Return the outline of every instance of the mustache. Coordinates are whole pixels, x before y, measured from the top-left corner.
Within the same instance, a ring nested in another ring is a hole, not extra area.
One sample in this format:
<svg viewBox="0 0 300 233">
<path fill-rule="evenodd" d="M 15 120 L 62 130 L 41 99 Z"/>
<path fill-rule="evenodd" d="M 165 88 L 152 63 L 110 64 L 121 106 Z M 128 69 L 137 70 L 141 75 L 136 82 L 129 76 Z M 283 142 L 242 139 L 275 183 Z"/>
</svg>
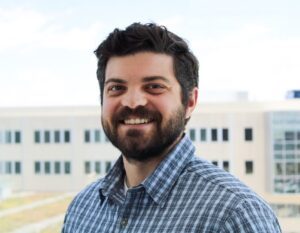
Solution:
<svg viewBox="0 0 300 233">
<path fill-rule="evenodd" d="M 112 121 L 115 123 L 119 123 L 133 116 L 140 118 L 150 118 L 151 120 L 160 122 L 162 118 L 162 116 L 158 111 L 150 110 L 142 106 L 138 106 L 137 108 L 133 109 L 130 108 L 126 106 L 117 111 L 114 115 Z"/>
</svg>

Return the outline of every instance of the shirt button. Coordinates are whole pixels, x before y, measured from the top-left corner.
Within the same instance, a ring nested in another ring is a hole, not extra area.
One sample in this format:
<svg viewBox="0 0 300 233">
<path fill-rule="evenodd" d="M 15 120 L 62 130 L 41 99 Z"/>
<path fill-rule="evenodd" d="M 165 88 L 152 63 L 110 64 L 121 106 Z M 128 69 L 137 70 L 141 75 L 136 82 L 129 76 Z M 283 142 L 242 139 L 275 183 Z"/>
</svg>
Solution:
<svg viewBox="0 0 300 233">
<path fill-rule="evenodd" d="M 128 219 L 126 218 L 125 218 L 121 221 L 121 225 L 124 229 L 126 227 L 128 223 Z"/>
</svg>

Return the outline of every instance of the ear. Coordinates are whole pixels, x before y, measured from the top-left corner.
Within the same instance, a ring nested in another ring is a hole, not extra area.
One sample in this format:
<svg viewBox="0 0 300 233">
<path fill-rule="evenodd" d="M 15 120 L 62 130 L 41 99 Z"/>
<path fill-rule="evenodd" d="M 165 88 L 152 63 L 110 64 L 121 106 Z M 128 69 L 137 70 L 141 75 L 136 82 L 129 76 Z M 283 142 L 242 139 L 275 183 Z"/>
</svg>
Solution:
<svg viewBox="0 0 300 233">
<path fill-rule="evenodd" d="M 188 104 L 187 102 L 186 110 L 185 119 L 187 119 L 191 117 L 191 115 L 197 104 L 198 94 L 198 88 L 195 87 L 192 91 L 189 97 Z"/>
</svg>

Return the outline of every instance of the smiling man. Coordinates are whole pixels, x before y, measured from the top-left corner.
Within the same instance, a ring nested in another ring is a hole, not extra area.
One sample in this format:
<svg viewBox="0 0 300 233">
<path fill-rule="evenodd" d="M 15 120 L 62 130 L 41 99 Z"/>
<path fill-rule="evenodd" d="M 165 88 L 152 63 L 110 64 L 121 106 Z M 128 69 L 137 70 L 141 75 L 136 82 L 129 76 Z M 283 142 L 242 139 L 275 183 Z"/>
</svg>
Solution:
<svg viewBox="0 0 300 233">
<path fill-rule="evenodd" d="M 258 196 L 234 177 L 195 155 L 195 149 L 190 140 L 184 133 L 185 127 L 196 105 L 198 92 L 198 61 L 182 39 L 165 28 L 152 24 L 135 23 L 123 30 L 115 29 L 100 45 L 95 52 L 98 59 L 97 76 L 99 81 L 101 94 L 102 126 L 108 138 L 122 153 L 115 165 L 104 178 L 93 183 L 76 196 L 67 211 L 62 233 L 87 232 L 148 232 L 187 233 L 200 232 L 273 232 L 281 232 L 278 222 L 269 206 Z"/>
</svg>

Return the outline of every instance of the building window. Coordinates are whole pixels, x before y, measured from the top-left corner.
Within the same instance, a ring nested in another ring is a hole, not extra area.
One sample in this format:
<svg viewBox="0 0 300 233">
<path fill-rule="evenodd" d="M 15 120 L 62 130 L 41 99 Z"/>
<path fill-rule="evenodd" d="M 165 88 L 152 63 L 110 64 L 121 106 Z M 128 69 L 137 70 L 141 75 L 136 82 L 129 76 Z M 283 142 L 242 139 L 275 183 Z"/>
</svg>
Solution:
<svg viewBox="0 0 300 233">
<path fill-rule="evenodd" d="M 206 129 L 202 129 L 204 128 L 200 129 L 200 141 L 206 141 L 207 140 Z"/>
<path fill-rule="evenodd" d="M 189 129 L 189 136 L 192 141 L 195 141 L 196 140 L 195 129 Z"/>
<path fill-rule="evenodd" d="M 60 131 L 59 130 L 55 130 L 54 133 L 54 141 L 55 143 L 59 143 L 60 141 Z"/>
<path fill-rule="evenodd" d="M 71 139 L 70 131 L 69 130 L 65 130 L 64 133 L 64 142 L 66 143 L 70 143 Z"/>
<path fill-rule="evenodd" d="M 100 174 L 101 172 L 101 162 L 100 161 L 96 161 L 95 164 L 95 170 L 96 174 Z"/>
<path fill-rule="evenodd" d="M 46 161 L 44 164 L 45 175 L 46 174 L 50 174 L 51 172 L 51 165 L 49 161 Z"/>
<path fill-rule="evenodd" d="M 70 174 L 71 172 L 71 164 L 68 160 L 67 162 L 64 162 L 64 166 L 65 174 Z"/>
<path fill-rule="evenodd" d="M 5 134 L 5 142 L 8 143 L 8 144 L 12 142 L 12 136 L 10 131 L 6 131 Z"/>
<path fill-rule="evenodd" d="M 54 173 L 56 174 L 60 174 L 61 172 L 61 163 L 59 161 L 55 161 L 54 164 Z"/>
<path fill-rule="evenodd" d="M 105 166 L 105 171 L 106 173 L 110 170 L 111 166 L 112 165 L 110 161 L 106 161 Z"/>
<path fill-rule="evenodd" d="M 286 165 L 286 175 L 296 175 L 296 164 L 291 162 L 287 162 Z"/>
<path fill-rule="evenodd" d="M 21 132 L 20 131 L 16 131 L 15 134 L 15 143 L 19 143 L 17 144 L 21 143 Z"/>
<path fill-rule="evenodd" d="M 252 128 L 245 128 L 245 141 L 252 141 L 253 139 L 253 132 Z"/>
<path fill-rule="evenodd" d="M 283 145 L 278 143 L 275 143 L 274 146 L 274 150 L 277 151 L 281 151 L 283 149 Z"/>
<path fill-rule="evenodd" d="M 41 163 L 38 161 L 37 160 L 34 164 L 35 175 L 36 174 L 40 174 L 41 172 Z"/>
<path fill-rule="evenodd" d="M 218 166 L 218 161 L 212 161 L 212 164 L 216 166 Z"/>
<path fill-rule="evenodd" d="M 291 131 L 286 131 L 285 134 L 285 140 L 287 141 L 291 141 L 295 139 L 295 133 Z"/>
<path fill-rule="evenodd" d="M 17 161 L 16 163 L 15 161 L 15 174 L 21 174 L 21 163 Z"/>
<path fill-rule="evenodd" d="M 85 161 L 84 166 L 85 174 L 90 174 L 91 172 L 91 162 L 89 161 Z"/>
<path fill-rule="evenodd" d="M 7 174 L 11 174 L 12 172 L 12 163 L 8 161 L 9 162 L 5 162 L 5 173 Z"/>
<path fill-rule="evenodd" d="M 229 172 L 230 167 L 229 166 L 229 161 L 223 161 L 223 169 L 228 172 Z"/>
<path fill-rule="evenodd" d="M 34 139 L 35 143 L 40 143 L 41 141 L 40 135 L 40 131 L 35 131 L 34 134 Z"/>
<path fill-rule="evenodd" d="M 275 163 L 275 174 L 278 175 L 283 175 L 283 164 L 281 163 Z"/>
<path fill-rule="evenodd" d="M 217 133 L 217 129 L 213 128 L 212 130 L 211 128 L 211 140 L 213 141 L 217 141 L 218 140 Z"/>
<path fill-rule="evenodd" d="M 286 150 L 295 150 L 296 146 L 297 145 L 293 144 L 289 143 L 290 144 L 286 144 L 285 147 Z"/>
<path fill-rule="evenodd" d="M 47 129 L 44 133 L 44 137 L 45 143 L 50 143 L 50 131 L 48 130 Z"/>
<path fill-rule="evenodd" d="M 223 141 L 228 141 L 229 139 L 229 133 L 227 128 L 223 128 L 222 131 L 222 137 Z"/>
<path fill-rule="evenodd" d="M 84 141 L 87 143 L 91 142 L 90 141 L 90 131 L 89 130 L 85 130 L 84 133 Z"/>
<path fill-rule="evenodd" d="M 248 174 L 252 174 L 253 172 L 253 161 L 246 161 L 245 164 L 245 173 Z"/>
<path fill-rule="evenodd" d="M 101 140 L 101 134 L 100 130 L 95 130 L 94 134 L 95 132 L 95 142 L 100 142 Z"/>
</svg>

